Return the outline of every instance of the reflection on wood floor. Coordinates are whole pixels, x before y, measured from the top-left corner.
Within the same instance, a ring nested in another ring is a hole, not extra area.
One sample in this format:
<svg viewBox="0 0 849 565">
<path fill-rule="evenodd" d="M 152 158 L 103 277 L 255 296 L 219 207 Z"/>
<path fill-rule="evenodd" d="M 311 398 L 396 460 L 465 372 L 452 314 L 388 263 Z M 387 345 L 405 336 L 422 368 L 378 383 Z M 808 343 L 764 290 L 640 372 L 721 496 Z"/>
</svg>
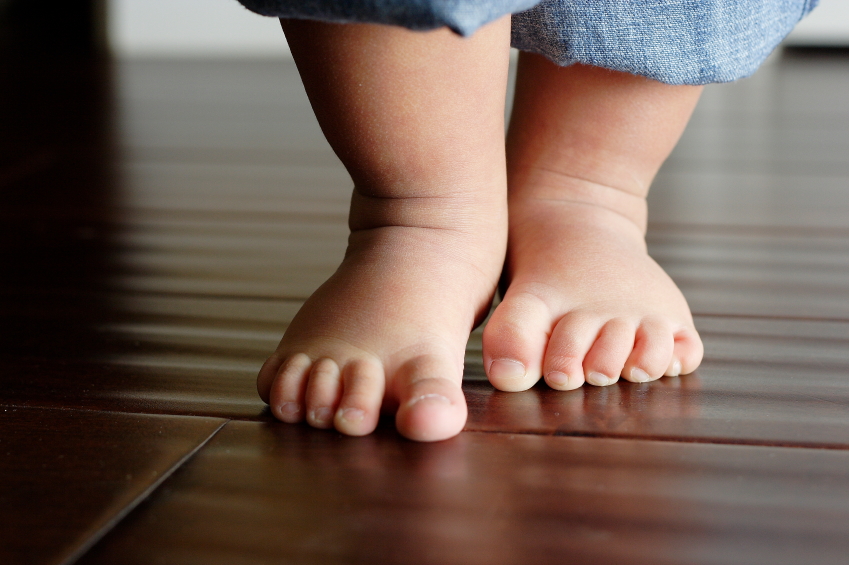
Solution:
<svg viewBox="0 0 849 565">
<path fill-rule="evenodd" d="M 466 431 L 453 440 L 428 446 L 404 441 L 387 422 L 371 437 L 356 439 L 273 422 L 254 390 L 255 373 L 304 299 L 333 271 L 344 251 L 350 181 L 322 138 L 291 61 L 138 61 L 109 65 L 66 63 L 0 64 L 0 271 L 0 458 L 0 563 L 505 563 L 846 563 L 849 552 L 849 171 L 849 57 L 796 51 L 775 57 L 750 80 L 709 87 L 683 140 L 658 177 L 650 198 L 650 251 L 680 285 L 692 307 L 708 353 L 698 373 L 674 379 L 556 393 L 542 385 L 523 393 L 496 392 L 483 377 L 479 330 L 469 340 L 465 389 L 471 410 Z"/>
</svg>

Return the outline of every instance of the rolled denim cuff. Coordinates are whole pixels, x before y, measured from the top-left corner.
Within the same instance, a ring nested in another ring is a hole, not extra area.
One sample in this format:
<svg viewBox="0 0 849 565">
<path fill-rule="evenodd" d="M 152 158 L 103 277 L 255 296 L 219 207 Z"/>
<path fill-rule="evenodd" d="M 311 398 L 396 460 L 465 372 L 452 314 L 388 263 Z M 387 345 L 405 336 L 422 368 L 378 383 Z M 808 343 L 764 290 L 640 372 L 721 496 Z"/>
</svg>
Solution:
<svg viewBox="0 0 849 565">
<path fill-rule="evenodd" d="M 262 15 L 289 18 L 310 19 L 343 23 L 377 23 L 401 26 L 414 30 L 427 30 L 446 27 L 463 36 L 468 36 L 484 25 L 506 15 L 526 10 L 537 4 L 540 0 L 238 0 L 248 9 Z"/>
<path fill-rule="evenodd" d="M 531 9 L 513 16 L 512 24 L 512 45 L 518 49 L 538 53 L 563 66 L 580 63 L 631 73 L 675 85 L 698 85 L 733 81 L 753 73 L 803 16 L 812 10 L 818 0 L 545 0 Z"/>
</svg>

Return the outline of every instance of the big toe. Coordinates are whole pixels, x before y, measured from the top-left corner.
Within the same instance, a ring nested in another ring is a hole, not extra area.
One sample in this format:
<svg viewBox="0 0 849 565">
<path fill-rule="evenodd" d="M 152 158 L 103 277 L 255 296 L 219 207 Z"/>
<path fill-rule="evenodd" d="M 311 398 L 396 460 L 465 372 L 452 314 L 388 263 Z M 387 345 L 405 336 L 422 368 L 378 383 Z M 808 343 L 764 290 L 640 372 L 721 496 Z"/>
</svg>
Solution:
<svg viewBox="0 0 849 565">
<path fill-rule="evenodd" d="M 462 431 L 467 417 L 467 407 L 461 387 L 461 376 L 454 374 L 458 370 L 436 357 L 423 356 L 412 359 L 403 365 L 397 376 L 399 406 L 396 415 L 396 427 L 401 434 L 409 439 L 417 441 L 439 441 L 453 437 Z"/>
<path fill-rule="evenodd" d="M 517 292 L 511 293 L 509 289 L 503 301 L 497 306 L 483 332 L 483 350 L 484 364 L 489 381 L 497 389 L 511 392 L 527 390 L 537 382 L 541 376 L 541 367 L 551 324 L 551 315 L 547 306 L 537 297 L 529 293 Z"/>
</svg>

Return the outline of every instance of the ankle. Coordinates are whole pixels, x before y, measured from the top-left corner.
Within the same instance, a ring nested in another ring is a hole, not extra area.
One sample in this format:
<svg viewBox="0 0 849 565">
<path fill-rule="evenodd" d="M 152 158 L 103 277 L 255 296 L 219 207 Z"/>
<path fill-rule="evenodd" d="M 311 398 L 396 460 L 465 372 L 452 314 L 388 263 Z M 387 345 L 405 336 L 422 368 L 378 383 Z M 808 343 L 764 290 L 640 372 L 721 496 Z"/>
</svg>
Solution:
<svg viewBox="0 0 849 565">
<path fill-rule="evenodd" d="M 483 189 L 455 190 L 434 195 L 423 193 L 411 196 L 391 197 L 367 194 L 355 189 L 352 196 L 349 220 L 349 226 L 352 232 L 387 227 L 401 227 L 422 228 L 452 231 L 471 235 L 500 234 L 506 237 L 507 208 L 506 203 L 506 182 L 502 180 Z"/>
<path fill-rule="evenodd" d="M 644 191 L 636 191 L 631 188 L 608 184 L 604 184 L 579 176 L 543 168 L 535 168 L 525 172 L 519 180 L 515 174 L 511 176 L 509 196 L 511 215 L 520 214 L 522 209 L 542 203 L 561 203 L 575 210 L 574 215 L 584 217 L 589 221 L 595 221 L 611 215 L 626 220 L 639 231 L 641 237 L 645 235 L 647 220 L 646 186 Z"/>
</svg>

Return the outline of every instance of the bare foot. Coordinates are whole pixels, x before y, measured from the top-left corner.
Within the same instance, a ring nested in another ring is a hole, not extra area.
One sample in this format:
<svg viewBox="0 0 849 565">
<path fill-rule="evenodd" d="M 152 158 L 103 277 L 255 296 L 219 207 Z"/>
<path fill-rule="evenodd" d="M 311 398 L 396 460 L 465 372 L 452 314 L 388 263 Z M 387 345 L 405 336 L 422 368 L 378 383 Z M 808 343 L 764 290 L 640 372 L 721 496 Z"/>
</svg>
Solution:
<svg viewBox="0 0 849 565">
<path fill-rule="evenodd" d="M 501 390 L 515 391 L 528 389 L 543 375 L 548 385 L 559 390 L 575 389 L 585 383 L 602 386 L 612 384 L 621 376 L 632 382 L 648 382 L 664 375 L 675 376 L 693 371 L 701 361 L 703 350 L 686 301 L 671 279 L 647 254 L 641 230 L 627 218 L 601 206 L 569 200 L 540 197 L 510 202 L 510 245 L 508 255 L 509 288 L 484 331 L 484 360 L 491 383 Z"/>
<path fill-rule="evenodd" d="M 506 220 L 505 202 L 482 205 L 480 201 L 465 203 L 470 212 L 485 217 L 480 223 L 456 221 L 457 212 L 464 204 L 455 201 L 444 225 L 431 227 L 389 226 L 355 231 L 350 239 L 347 255 L 337 272 L 308 300 L 289 327 L 278 348 L 261 369 L 258 390 L 279 420 L 292 423 L 305 420 L 316 428 L 334 428 L 348 435 L 365 435 L 374 430 L 381 412 L 396 412 L 396 428 L 408 438 L 421 441 L 441 440 L 458 434 L 466 422 L 467 409 L 461 386 L 465 348 L 469 333 L 488 311 L 501 267 Z M 430 204 L 419 200 L 411 205 L 422 208 Z M 441 208 L 448 203 L 441 198 L 434 205 Z M 446 227 L 468 225 L 468 230 Z"/>
<path fill-rule="evenodd" d="M 645 197 L 653 177 L 676 143 L 698 99 L 700 88 L 671 86 L 632 75 L 587 66 L 558 67 L 538 55 L 521 54 L 516 93 L 507 146 L 510 226 L 505 281 L 510 286 L 483 333 L 484 362 L 490 381 L 499 389 L 511 391 L 529 389 L 542 375 L 550 386 L 564 391 L 584 384 L 610 385 L 621 376 L 635 383 L 694 371 L 704 353 L 686 301 L 673 282 L 648 255 L 644 241 L 647 214 Z"/>
<path fill-rule="evenodd" d="M 374 430 L 381 412 L 395 413 L 398 431 L 412 440 L 429 441 L 445 439 L 462 431 L 468 413 L 461 387 L 465 347 L 471 330 L 489 308 L 502 267 L 507 237 L 506 187 L 503 114 L 509 56 L 510 19 L 502 17 L 465 40 L 446 30 L 415 32 L 389 26 L 283 21 L 283 26 L 315 113 L 329 142 L 349 172 L 356 188 L 351 206 L 349 247 L 341 267 L 305 304 L 260 372 L 257 389 L 276 417 L 285 422 L 307 421 L 310 425 L 358 436 Z"/>
</svg>

